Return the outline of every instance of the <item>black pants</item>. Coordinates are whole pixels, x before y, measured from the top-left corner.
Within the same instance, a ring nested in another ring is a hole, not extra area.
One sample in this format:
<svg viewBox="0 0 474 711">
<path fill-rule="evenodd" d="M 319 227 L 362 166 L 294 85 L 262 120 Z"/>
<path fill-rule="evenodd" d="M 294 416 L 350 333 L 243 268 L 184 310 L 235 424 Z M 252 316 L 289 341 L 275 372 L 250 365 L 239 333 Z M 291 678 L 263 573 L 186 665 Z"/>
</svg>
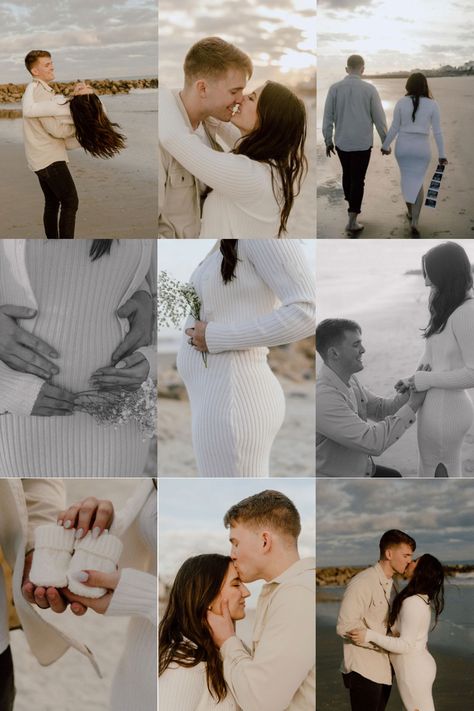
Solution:
<svg viewBox="0 0 474 711">
<path fill-rule="evenodd" d="M 401 478 L 402 475 L 396 470 L 390 468 L 377 465 L 374 474 L 371 476 L 378 478 Z"/>
<path fill-rule="evenodd" d="M 363 151 L 343 151 L 336 147 L 337 152 L 342 166 L 342 180 L 345 199 L 349 204 L 348 211 L 357 214 L 361 212 L 361 207 L 364 191 L 365 177 L 369 163 L 371 154 L 371 148 Z"/>
<path fill-rule="evenodd" d="M 386 707 L 391 691 L 391 685 L 380 684 L 372 681 L 362 676 L 356 672 L 351 672 L 343 675 L 344 686 L 349 689 L 351 706 L 351 711 L 384 711 Z"/>
<path fill-rule="evenodd" d="M 4 652 L 0 654 L 0 707 L 1 711 L 12 711 L 15 695 L 13 664 L 10 647 L 8 647 Z"/>
<path fill-rule="evenodd" d="M 54 239 L 61 238 L 74 238 L 76 212 L 78 208 L 78 196 L 74 182 L 65 161 L 59 161 L 53 163 L 45 168 L 36 172 L 45 197 L 43 221 L 46 237 Z"/>
</svg>

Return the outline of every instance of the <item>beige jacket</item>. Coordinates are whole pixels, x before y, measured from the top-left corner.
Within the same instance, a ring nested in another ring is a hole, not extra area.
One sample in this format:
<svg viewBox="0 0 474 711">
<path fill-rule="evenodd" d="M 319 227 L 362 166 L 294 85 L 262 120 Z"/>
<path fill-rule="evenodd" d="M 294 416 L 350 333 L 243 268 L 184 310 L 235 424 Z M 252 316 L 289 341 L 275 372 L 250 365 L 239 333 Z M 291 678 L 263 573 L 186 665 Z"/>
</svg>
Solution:
<svg viewBox="0 0 474 711">
<path fill-rule="evenodd" d="M 337 634 L 345 639 L 343 649 L 344 654 L 341 669 L 342 673 L 356 672 L 364 677 L 377 683 L 392 684 L 392 674 L 388 653 L 370 642 L 360 646 L 353 643 L 345 637 L 349 631 L 355 629 L 371 629 L 386 636 L 389 610 L 390 604 L 396 592 L 392 580 L 386 577 L 379 563 L 361 572 L 351 579 L 344 594 L 337 622 Z"/>
<path fill-rule="evenodd" d="M 301 559 L 272 581 L 264 585 L 258 601 L 253 635 L 252 654 L 236 636 L 227 640 L 221 648 L 224 664 L 224 675 L 230 690 L 240 707 L 246 711 L 314 711 L 315 705 L 315 559 Z"/>
<path fill-rule="evenodd" d="M 160 143 L 159 159 L 159 237 L 166 238 L 198 238 L 200 233 L 202 204 L 199 181 L 165 150 Z M 216 142 L 216 127 L 212 121 L 204 121 L 203 126 L 211 146 L 216 150 L 222 151 L 222 147 Z M 174 95 L 178 106 L 188 126 L 192 128 L 184 105 L 179 95 L 179 91 L 174 91 Z"/>
</svg>

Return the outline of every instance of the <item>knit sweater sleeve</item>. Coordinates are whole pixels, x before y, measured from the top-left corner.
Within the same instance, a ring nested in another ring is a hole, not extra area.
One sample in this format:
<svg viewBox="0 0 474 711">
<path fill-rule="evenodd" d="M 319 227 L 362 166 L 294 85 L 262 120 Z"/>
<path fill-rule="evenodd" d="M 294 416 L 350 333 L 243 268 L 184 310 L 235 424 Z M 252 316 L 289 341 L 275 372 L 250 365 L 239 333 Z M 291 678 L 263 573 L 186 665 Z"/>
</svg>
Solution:
<svg viewBox="0 0 474 711">
<path fill-rule="evenodd" d="M 420 623 L 420 607 L 426 604 L 419 597 L 413 596 L 403 602 L 398 621 L 400 629 L 400 637 L 394 637 L 383 635 L 375 631 L 368 629 L 366 633 L 365 641 L 374 643 L 383 649 L 392 653 L 401 654 L 406 654 L 412 650 L 417 640 Z"/>
<path fill-rule="evenodd" d="M 474 298 L 457 309 L 451 316 L 453 334 L 458 346 L 464 362 L 464 367 L 446 371 L 437 372 L 431 371 L 419 371 L 415 373 L 414 380 L 416 389 L 422 392 L 431 388 L 454 389 L 474 388 Z"/>
<path fill-rule="evenodd" d="M 216 151 L 202 142 L 201 138 L 192 131 L 186 123 L 171 92 L 161 89 L 159 95 L 159 136 L 161 145 L 189 172 L 210 187 L 238 201 L 255 200 L 268 189 L 268 185 L 271 184 L 269 170 L 266 166 L 245 156 Z"/>
<path fill-rule="evenodd" d="M 53 100 L 35 101 L 34 96 L 34 85 L 32 82 L 26 89 L 22 98 L 22 112 L 24 117 L 29 118 L 39 118 L 57 116 L 71 116 L 69 104 L 62 95 L 55 95 Z"/>
<path fill-rule="evenodd" d="M 297 341 L 315 333 L 315 291 L 314 278 L 301 245 L 292 240 L 239 240 L 239 254 L 247 256 L 261 278 L 273 291 L 281 303 L 280 308 L 254 319 L 231 324 L 214 322 L 208 323 L 206 330 L 206 340 L 209 353 L 213 354 L 233 350 L 241 350 L 262 346 L 275 346 Z"/>
<path fill-rule="evenodd" d="M 43 379 L 31 374 L 19 372 L 12 369 L 2 362 L 0 362 L 0 415 L 6 412 L 17 415 L 30 415 L 41 388 L 45 382 Z"/>
<path fill-rule="evenodd" d="M 401 107 L 399 101 L 395 107 L 391 125 L 383 143 L 382 148 L 387 151 L 400 129 L 401 123 Z"/>
<path fill-rule="evenodd" d="M 438 148 L 439 158 L 445 158 L 445 152 L 443 136 L 441 126 L 441 121 L 439 108 L 438 104 L 434 102 L 432 117 L 431 118 L 433 134 Z"/>
<path fill-rule="evenodd" d="M 156 576 L 135 569 L 123 568 L 121 573 L 119 582 L 115 590 L 108 608 L 106 614 L 110 616 L 134 616 L 143 617 L 149 620 L 153 625 L 157 626 L 157 585 Z"/>
</svg>

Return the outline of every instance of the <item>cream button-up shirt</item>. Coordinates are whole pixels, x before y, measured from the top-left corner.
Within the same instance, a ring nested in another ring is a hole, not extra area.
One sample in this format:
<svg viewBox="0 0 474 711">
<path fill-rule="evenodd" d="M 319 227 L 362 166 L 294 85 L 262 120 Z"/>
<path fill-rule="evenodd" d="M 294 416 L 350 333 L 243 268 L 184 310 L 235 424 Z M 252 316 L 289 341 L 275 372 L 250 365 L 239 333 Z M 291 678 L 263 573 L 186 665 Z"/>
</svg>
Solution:
<svg viewBox="0 0 474 711">
<path fill-rule="evenodd" d="M 246 711 L 314 711 L 315 707 L 315 559 L 309 558 L 297 561 L 278 577 L 264 585 L 258 600 L 251 653 L 236 636 L 229 638 L 221 648 L 224 664 L 224 675 L 230 690 L 240 707 Z"/>
<path fill-rule="evenodd" d="M 392 672 L 388 653 L 370 642 L 360 646 L 353 643 L 345 637 L 349 631 L 355 629 L 370 629 L 383 635 L 387 634 L 388 617 L 390 604 L 396 593 L 392 579 L 387 578 L 381 566 L 377 564 L 361 572 L 351 579 L 347 586 L 341 605 L 337 622 L 337 634 L 344 639 L 343 652 L 342 673 L 348 673 L 353 671 L 374 682 L 391 685 L 392 681 Z"/>
</svg>

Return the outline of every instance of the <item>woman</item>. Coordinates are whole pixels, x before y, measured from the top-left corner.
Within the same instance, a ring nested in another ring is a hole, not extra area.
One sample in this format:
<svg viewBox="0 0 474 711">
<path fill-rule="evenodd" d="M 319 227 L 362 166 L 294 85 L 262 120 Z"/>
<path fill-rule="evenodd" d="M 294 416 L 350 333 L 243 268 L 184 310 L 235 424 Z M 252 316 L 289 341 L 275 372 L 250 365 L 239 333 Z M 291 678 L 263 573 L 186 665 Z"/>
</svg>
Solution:
<svg viewBox="0 0 474 711">
<path fill-rule="evenodd" d="M 474 415 L 472 402 L 464 388 L 474 388 L 474 301 L 472 297 L 473 282 L 471 265 L 464 249 L 456 243 L 448 242 L 430 249 L 423 257 L 423 272 L 426 284 L 431 290 L 429 302 L 430 320 L 423 334 L 426 341 L 425 350 L 421 362 L 431 365 L 431 371 L 418 371 L 412 377 L 396 384 L 409 387 L 417 391 L 427 391 L 426 398 L 417 415 L 419 459 L 419 477 L 462 477 L 461 449 L 464 438 L 472 424 Z"/>
<path fill-rule="evenodd" d="M 304 103 L 289 89 L 275 82 L 268 82 L 244 98 L 241 104 L 235 106 L 235 112 L 231 121 L 240 130 L 241 136 L 231 153 L 215 151 L 204 143 L 187 125 L 170 91 L 160 89 L 160 141 L 164 148 L 189 171 L 212 190 L 204 202 L 200 238 L 273 238 L 285 235 L 289 215 L 295 199 L 299 192 L 306 165 L 304 146 L 306 135 L 306 113 Z"/>
<path fill-rule="evenodd" d="M 151 271 L 154 266 L 152 242 L 147 240 L 80 240 L 76 242 L 46 242 L 39 240 L 1 240 L 0 245 L 0 303 L 31 307 L 37 313 L 33 318 L 20 320 L 19 324 L 55 349 L 58 356 L 54 361 L 56 374 L 46 380 L 38 376 L 16 371 L 0 361 L 0 426 L 0 474 L 5 476 L 141 476 L 150 447 L 134 419 L 116 427 L 97 423 L 93 416 L 79 410 L 78 394 L 84 391 L 138 389 L 145 380 L 156 372 L 156 349 L 151 345 L 138 349 L 113 367 L 111 363 L 112 354 L 129 329 L 129 320 L 118 316 L 117 311 L 136 291 L 150 291 L 146 278 L 154 282 Z"/>
<path fill-rule="evenodd" d="M 269 475 L 269 460 L 272 443 L 283 421 L 285 402 L 281 386 L 267 363 L 268 347 L 289 343 L 313 335 L 315 330 L 314 278 L 301 246 L 295 241 L 249 240 L 221 240 L 193 273 L 191 281 L 201 301 L 201 321 L 188 320 L 177 358 L 177 368 L 187 388 L 191 404 L 193 441 L 199 476 L 215 477 L 232 476 L 265 477 Z M 203 365 L 202 353 L 207 353 L 207 367 Z"/>
<path fill-rule="evenodd" d="M 230 615 L 234 621 L 245 618 L 245 598 L 251 594 L 241 581 L 230 557 L 217 554 L 204 554 L 187 559 L 179 570 L 170 592 L 169 602 L 160 623 L 159 638 L 159 683 L 160 707 L 169 711 L 208 711 L 217 708 L 221 711 L 237 711 L 237 704 L 227 688 L 223 674 L 223 661 L 213 641 L 207 621 L 207 611 L 211 610 L 220 615 L 222 599 L 228 600 Z"/>
<path fill-rule="evenodd" d="M 395 106 L 392 124 L 382 146 L 382 153 L 386 155 L 394 138 L 398 135 L 395 151 L 395 155 L 400 168 L 402 192 L 407 206 L 407 216 L 410 221 L 412 236 L 419 237 L 418 222 L 424 197 L 423 182 L 431 160 L 431 152 L 429 138 L 431 128 L 439 151 L 439 164 L 446 165 L 448 161 L 446 160 L 438 105 L 431 95 L 426 77 L 421 73 L 412 73 L 406 83 L 406 95 Z"/>
<path fill-rule="evenodd" d="M 444 606 L 444 573 L 442 563 L 430 554 L 424 554 L 416 561 L 409 564 L 407 573 L 410 577 L 408 585 L 395 597 L 389 616 L 389 628 L 396 632 L 399 636 L 387 636 L 370 629 L 354 630 L 348 633 L 354 643 L 364 645 L 370 642 L 390 652 L 390 660 L 395 672 L 399 692 L 406 711 L 435 711 L 432 694 L 432 687 L 436 674 L 436 663 L 427 648 L 428 635 L 431 621 L 431 609 L 435 614 L 435 626 Z"/>
</svg>

